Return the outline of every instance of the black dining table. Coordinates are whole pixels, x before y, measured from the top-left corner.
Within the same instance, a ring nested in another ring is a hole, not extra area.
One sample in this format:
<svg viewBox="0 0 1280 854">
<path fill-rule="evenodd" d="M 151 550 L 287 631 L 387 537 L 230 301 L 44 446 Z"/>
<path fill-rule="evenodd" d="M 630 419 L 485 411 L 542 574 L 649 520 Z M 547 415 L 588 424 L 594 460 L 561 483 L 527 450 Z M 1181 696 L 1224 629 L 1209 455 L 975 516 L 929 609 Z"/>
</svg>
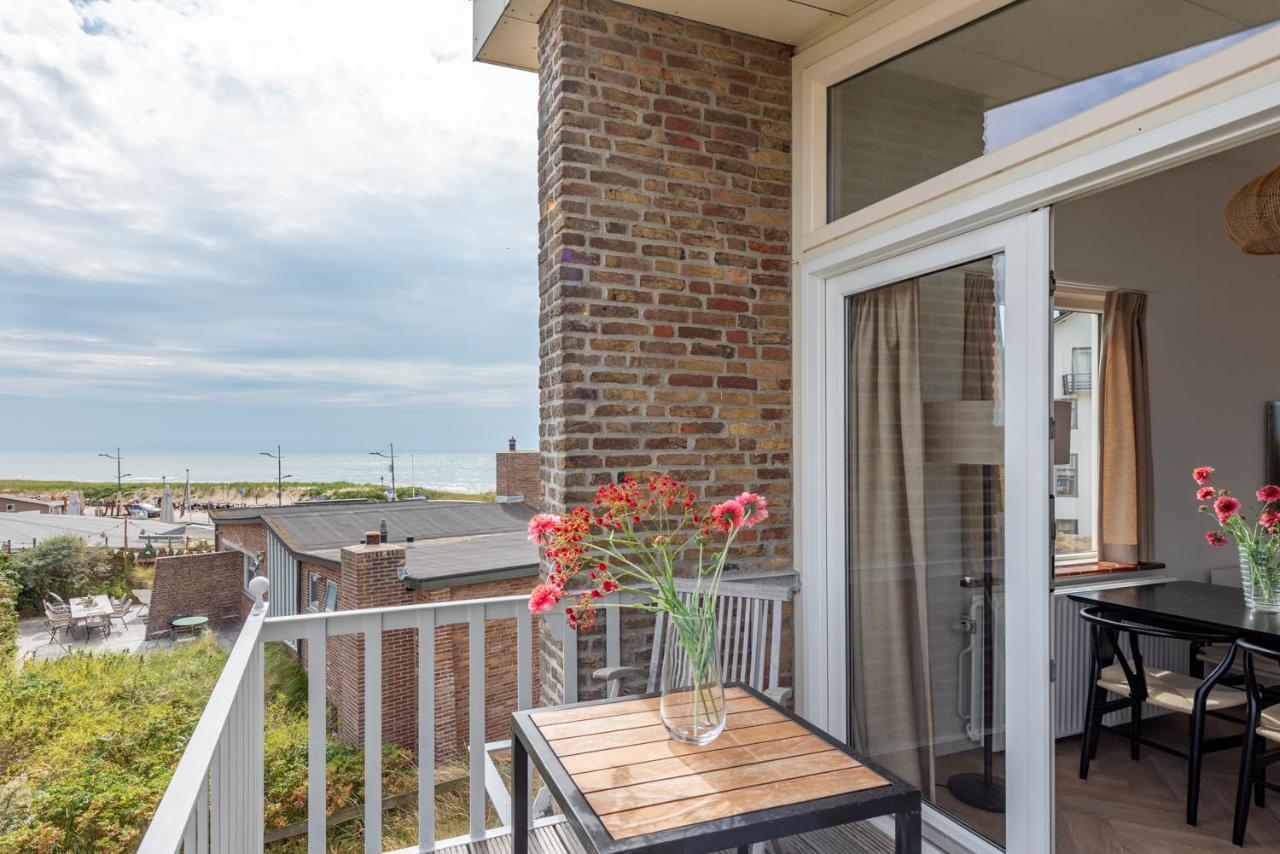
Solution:
<svg viewBox="0 0 1280 854">
<path fill-rule="evenodd" d="M 1280 614 L 1254 612 L 1246 605 L 1240 588 L 1189 581 L 1172 581 L 1163 583 L 1069 593 L 1069 598 L 1083 605 L 1100 605 L 1107 611 L 1137 622 L 1179 625 L 1235 635 L 1271 647 L 1280 648 Z"/>
</svg>

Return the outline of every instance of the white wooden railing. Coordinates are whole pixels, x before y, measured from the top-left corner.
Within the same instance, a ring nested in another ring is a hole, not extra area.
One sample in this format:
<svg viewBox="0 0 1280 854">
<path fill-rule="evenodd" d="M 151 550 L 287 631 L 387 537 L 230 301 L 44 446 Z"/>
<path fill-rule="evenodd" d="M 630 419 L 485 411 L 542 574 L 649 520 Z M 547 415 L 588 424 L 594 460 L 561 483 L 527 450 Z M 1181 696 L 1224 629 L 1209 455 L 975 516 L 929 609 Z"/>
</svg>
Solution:
<svg viewBox="0 0 1280 854">
<path fill-rule="evenodd" d="M 171 854 L 181 849 L 189 854 L 213 852 L 249 852 L 262 850 L 263 831 L 264 679 L 261 636 L 269 608 L 264 599 L 268 585 L 266 578 L 254 578 L 248 587 L 256 600 L 138 850 L 142 854 Z"/>
<path fill-rule="evenodd" d="M 469 656 L 469 839 L 477 841 L 504 831 L 485 831 L 487 753 L 485 739 L 485 626 L 491 620 L 515 620 L 517 633 L 517 708 L 529 708 L 533 703 L 533 620 L 523 596 L 296 615 L 266 619 L 265 577 L 250 582 L 258 601 L 235 646 L 139 849 L 143 854 L 216 854 L 261 851 L 263 846 L 263 642 L 304 640 L 308 642 L 308 785 L 307 830 L 309 854 L 326 850 L 326 662 L 328 638 L 341 635 L 363 636 L 364 704 L 364 848 L 368 853 L 382 850 L 382 632 L 417 629 L 418 659 L 417 722 L 419 761 L 418 802 L 419 845 L 414 850 L 426 853 L 435 849 L 435 627 L 467 625 Z M 542 615 L 562 644 L 564 673 L 577 673 L 577 643 L 562 643 L 571 630 L 560 613 Z M 577 701 L 576 678 L 565 679 L 565 702 Z M 616 626 L 611 634 L 610 663 L 616 665 Z"/>
</svg>

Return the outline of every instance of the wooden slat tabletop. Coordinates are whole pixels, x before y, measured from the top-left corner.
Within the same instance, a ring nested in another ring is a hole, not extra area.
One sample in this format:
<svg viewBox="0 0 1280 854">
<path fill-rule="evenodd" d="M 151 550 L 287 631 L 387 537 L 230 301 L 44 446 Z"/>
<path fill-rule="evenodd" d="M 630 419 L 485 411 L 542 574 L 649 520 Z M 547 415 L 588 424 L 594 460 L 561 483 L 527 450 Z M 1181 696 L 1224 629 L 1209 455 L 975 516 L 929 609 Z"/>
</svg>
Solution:
<svg viewBox="0 0 1280 854">
<path fill-rule="evenodd" d="M 618 840 L 717 819 L 889 785 L 889 781 L 742 688 L 730 687 L 725 692 L 728 715 L 725 732 L 710 744 L 702 747 L 673 741 L 660 722 L 658 697 L 532 713 L 530 718 L 611 836 Z"/>
</svg>

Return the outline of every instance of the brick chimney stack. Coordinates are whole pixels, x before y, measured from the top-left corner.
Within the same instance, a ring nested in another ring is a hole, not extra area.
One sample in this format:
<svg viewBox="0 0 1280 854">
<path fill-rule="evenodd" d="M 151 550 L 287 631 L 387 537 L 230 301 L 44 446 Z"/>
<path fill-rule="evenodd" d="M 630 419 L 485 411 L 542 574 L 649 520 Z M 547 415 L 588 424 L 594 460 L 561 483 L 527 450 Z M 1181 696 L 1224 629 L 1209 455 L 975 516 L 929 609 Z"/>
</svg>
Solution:
<svg viewBox="0 0 1280 854">
<path fill-rule="evenodd" d="M 508 440 L 508 451 L 496 453 L 496 501 L 500 503 L 510 503 L 523 502 L 536 508 L 540 506 L 541 497 L 540 480 L 540 455 L 538 451 L 517 451 L 517 440 L 513 437 Z"/>
</svg>

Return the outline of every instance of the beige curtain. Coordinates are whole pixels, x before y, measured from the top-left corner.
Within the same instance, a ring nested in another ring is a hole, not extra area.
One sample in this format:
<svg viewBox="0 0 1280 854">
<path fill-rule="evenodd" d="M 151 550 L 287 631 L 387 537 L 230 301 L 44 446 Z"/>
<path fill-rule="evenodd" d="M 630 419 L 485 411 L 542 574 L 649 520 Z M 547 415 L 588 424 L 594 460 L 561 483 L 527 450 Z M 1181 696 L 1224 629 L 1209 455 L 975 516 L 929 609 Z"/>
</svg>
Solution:
<svg viewBox="0 0 1280 854">
<path fill-rule="evenodd" d="M 927 566 L 925 544 L 924 439 L 918 339 L 919 283 L 913 280 L 855 296 L 852 307 L 850 497 L 851 566 L 850 570 L 853 737 L 857 745 L 933 796 L 933 727 L 927 609 Z"/>
<path fill-rule="evenodd" d="M 1099 503 L 1101 560 L 1129 563 L 1153 558 L 1153 500 L 1154 496 L 1148 375 L 1145 326 L 1146 294 L 1113 291 L 1107 295 L 1102 322 L 1098 394 L 1101 406 Z"/>
<path fill-rule="evenodd" d="M 994 409 L 996 383 L 996 323 L 994 282 L 991 276 L 977 273 L 966 273 L 963 317 L 964 327 L 962 374 L 962 400 L 991 400 Z M 1001 484 L 993 465 L 961 465 L 961 510 L 964 571 L 970 577 L 981 578 L 989 549 L 996 569 L 1002 565 L 995 559 L 1002 551 L 1002 538 L 998 521 L 993 519 L 988 530 L 987 515 L 1003 505 L 998 496 Z"/>
</svg>

